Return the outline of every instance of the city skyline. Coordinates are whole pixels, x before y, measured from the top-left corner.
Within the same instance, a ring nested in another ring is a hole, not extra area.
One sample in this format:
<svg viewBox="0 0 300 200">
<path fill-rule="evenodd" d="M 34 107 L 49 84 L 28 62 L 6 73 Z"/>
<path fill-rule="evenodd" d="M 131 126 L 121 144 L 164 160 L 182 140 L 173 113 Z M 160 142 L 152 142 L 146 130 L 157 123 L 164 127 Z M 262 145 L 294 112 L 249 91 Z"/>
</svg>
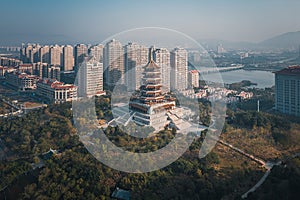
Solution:
<svg viewBox="0 0 300 200">
<path fill-rule="evenodd" d="M 218 1 L 211 2 L 203 1 L 168 1 L 160 2 L 156 1 L 146 2 L 135 1 L 127 2 L 117 1 L 109 2 L 89 1 L 89 5 L 78 1 L 66 1 L 62 2 L 54 1 L 48 1 L 38 2 L 34 0 L 24 2 L 4 0 L 1 4 L 2 10 L 0 17 L 7 19 L 0 22 L 1 27 L 6 27 L 0 31 L 0 44 L 5 45 L 15 45 L 25 41 L 30 41 L 43 44 L 49 42 L 62 42 L 77 43 L 81 41 L 85 43 L 100 43 L 110 36 L 126 30 L 142 27 L 160 27 L 172 29 L 185 33 L 198 40 L 205 39 L 215 39 L 233 41 L 238 41 L 259 42 L 283 33 L 288 32 L 299 31 L 300 27 L 297 21 L 299 17 L 297 9 L 300 5 L 299 1 L 282 1 L 278 0 L 272 1 L 259 1 L 243 2 L 232 0 L 224 2 Z M 155 14 L 143 14 L 147 10 L 155 10 Z M 87 11 L 85 15 L 77 14 Z M 11 14 L 11 8 L 15 11 Z"/>
<path fill-rule="evenodd" d="M 254 0 L 250 1 L 232 0 L 153 0 L 149 1 L 53 0 L 1 0 L 0 23 L 0 199 L 123 199 L 298 199 L 300 182 L 300 24 L 300 0 Z"/>
</svg>

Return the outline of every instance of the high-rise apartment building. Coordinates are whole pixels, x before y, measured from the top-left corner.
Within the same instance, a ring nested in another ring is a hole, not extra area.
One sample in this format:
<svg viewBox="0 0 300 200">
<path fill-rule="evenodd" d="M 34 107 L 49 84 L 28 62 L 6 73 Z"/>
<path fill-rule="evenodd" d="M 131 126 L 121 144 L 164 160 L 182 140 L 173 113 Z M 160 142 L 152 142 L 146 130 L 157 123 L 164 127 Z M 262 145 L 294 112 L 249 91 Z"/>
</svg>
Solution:
<svg viewBox="0 0 300 200">
<path fill-rule="evenodd" d="M 50 59 L 49 50 L 50 50 L 49 46 L 46 45 L 46 46 L 41 47 L 39 51 L 39 58 L 40 56 L 39 61 L 42 63 L 48 63 L 48 64 L 50 63 Z"/>
<path fill-rule="evenodd" d="M 300 116 L 300 66 L 292 66 L 276 72 L 275 73 L 275 106 L 276 110 L 280 111 L 280 112 L 292 115 L 299 116 Z"/>
<path fill-rule="evenodd" d="M 124 50 L 122 44 L 118 41 L 114 39 L 113 39 L 106 44 L 104 50 L 104 58 L 105 80 L 106 84 L 110 86 L 115 86 L 118 82 L 119 84 L 123 84 L 125 83 L 124 70 Z"/>
<path fill-rule="evenodd" d="M 34 45 L 32 50 L 30 63 L 35 63 L 39 61 L 39 51 L 41 47 L 39 44 L 35 44 L 37 45 Z"/>
<path fill-rule="evenodd" d="M 170 52 L 165 48 L 161 48 L 159 49 L 155 49 L 153 52 L 153 58 L 156 63 L 160 68 L 161 77 L 162 81 L 162 91 L 165 93 L 170 92 L 170 72 L 171 68 L 170 63 Z"/>
<path fill-rule="evenodd" d="M 38 62 L 39 58 L 39 49 L 42 47 L 38 44 L 30 44 L 30 43 L 25 46 L 26 45 L 22 45 L 22 47 L 20 51 L 20 57 L 24 64 L 25 63 L 31 63 Z"/>
<path fill-rule="evenodd" d="M 39 69 L 40 73 L 39 71 L 40 75 L 38 75 L 42 78 L 46 78 L 53 79 L 60 81 L 60 68 L 61 67 L 47 64 L 41 64 L 37 66 L 39 67 Z"/>
<path fill-rule="evenodd" d="M 196 70 L 191 70 L 190 72 L 189 70 L 188 77 L 188 87 L 191 88 L 198 88 L 199 86 L 199 72 Z"/>
<path fill-rule="evenodd" d="M 97 95 L 102 95 L 103 93 L 103 64 L 98 61 L 95 57 L 86 57 L 83 62 L 79 65 L 78 78 L 78 96 L 81 97 L 91 97 Z"/>
<path fill-rule="evenodd" d="M 175 48 L 171 53 L 171 89 L 174 90 L 182 91 L 187 89 L 188 83 L 188 54 L 186 50 L 182 48 Z"/>
<path fill-rule="evenodd" d="M 95 57 L 95 59 L 101 63 L 103 63 L 103 53 L 104 45 L 100 44 L 93 46 L 89 48 L 89 56 L 91 56 Z"/>
<path fill-rule="evenodd" d="M 49 56 L 50 60 L 50 64 L 53 65 L 57 66 L 61 66 L 62 49 L 60 46 L 56 45 L 55 46 L 51 46 L 49 52 L 50 58 Z"/>
<path fill-rule="evenodd" d="M 33 66 L 33 74 L 38 76 L 39 78 L 43 78 L 43 68 L 45 68 L 49 65 L 46 63 L 36 62 L 38 63 L 34 63 Z"/>
<path fill-rule="evenodd" d="M 73 51 L 73 47 L 69 45 L 63 47 L 63 71 L 72 71 L 74 66 L 74 60 Z"/>
<path fill-rule="evenodd" d="M 143 67 L 147 65 L 148 63 L 149 51 L 147 47 L 134 43 L 130 43 L 125 46 L 125 83 L 127 87 L 128 91 L 132 91 L 140 89 L 143 70 Z"/>
<path fill-rule="evenodd" d="M 50 73 L 50 76 L 47 77 L 53 79 L 60 81 L 60 67 L 58 66 L 52 66 L 48 69 Z"/>
<path fill-rule="evenodd" d="M 75 66 L 77 66 L 78 67 L 80 63 L 81 63 L 85 60 L 84 59 L 88 54 L 88 50 L 86 45 L 84 44 L 79 44 L 75 46 L 75 52 L 74 50 L 75 56 Z"/>
</svg>

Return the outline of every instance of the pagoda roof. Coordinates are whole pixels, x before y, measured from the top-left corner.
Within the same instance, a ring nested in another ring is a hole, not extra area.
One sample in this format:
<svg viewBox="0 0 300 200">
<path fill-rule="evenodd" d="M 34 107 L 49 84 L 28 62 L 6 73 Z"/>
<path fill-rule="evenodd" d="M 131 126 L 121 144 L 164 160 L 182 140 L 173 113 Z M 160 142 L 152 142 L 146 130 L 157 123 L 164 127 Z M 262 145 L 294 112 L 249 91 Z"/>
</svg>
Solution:
<svg viewBox="0 0 300 200">
<path fill-rule="evenodd" d="M 154 72 L 160 69 L 160 67 L 151 59 L 147 65 L 145 67 L 145 72 Z"/>
</svg>

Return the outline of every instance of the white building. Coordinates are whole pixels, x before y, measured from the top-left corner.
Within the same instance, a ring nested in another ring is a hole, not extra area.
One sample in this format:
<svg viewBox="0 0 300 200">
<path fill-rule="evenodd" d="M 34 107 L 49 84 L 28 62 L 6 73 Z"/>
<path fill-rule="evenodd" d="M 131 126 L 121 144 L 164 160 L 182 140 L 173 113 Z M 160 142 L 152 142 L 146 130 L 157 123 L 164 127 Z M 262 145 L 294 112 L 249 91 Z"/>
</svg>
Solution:
<svg viewBox="0 0 300 200">
<path fill-rule="evenodd" d="M 148 49 L 144 46 L 139 45 L 135 43 L 130 43 L 125 46 L 125 69 L 126 73 L 125 77 L 125 81 L 128 91 L 132 91 L 140 89 L 143 70 L 143 67 L 147 66 L 149 53 Z"/>
<path fill-rule="evenodd" d="M 106 84 L 110 86 L 115 86 L 119 81 L 119 84 L 123 84 L 125 83 L 124 70 L 125 72 L 124 61 L 124 50 L 122 44 L 118 41 L 114 39 L 113 39 L 106 44 L 104 50 L 104 58 L 105 80 Z"/>
<path fill-rule="evenodd" d="M 38 79 L 39 81 L 39 77 L 35 75 L 29 75 L 25 73 L 21 73 L 16 71 L 15 71 L 8 73 L 8 71 L 5 75 L 7 83 L 13 86 L 18 90 L 24 90 L 22 91 L 36 89 L 37 85 L 36 86 Z"/>
<path fill-rule="evenodd" d="M 171 53 L 171 89 L 174 90 L 182 91 L 187 89 L 188 85 L 188 53 L 185 49 L 181 48 L 175 48 Z"/>
<path fill-rule="evenodd" d="M 51 46 L 49 51 L 50 59 L 50 64 L 53 65 L 61 66 L 62 49 L 60 46 L 56 45 L 55 46 Z"/>
<path fill-rule="evenodd" d="M 76 55 L 74 56 L 75 62 L 75 66 L 77 66 L 78 67 L 80 63 L 82 63 L 84 59 L 85 56 L 86 58 L 88 51 L 87 46 L 84 44 L 77 44 L 75 47 L 74 54 Z"/>
<path fill-rule="evenodd" d="M 46 45 L 46 46 L 41 47 L 39 50 L 39 61 L 42 63 L 46 63 L 50 64 L 50 59 L 49 50 L 49 46 Z"/>
<path fill-rule="evenodd" d="M 74 66 L 74 62 L 73 47 L 69 45 L 63 47 L 63 71 L 72 71 Z"/>
<path fill-rule="evenodd" d="M 104 45 L 100 44 L 93 46 L 90 48 L 89 49 L 89 56 L 91 56 L 95 57 L 95 59 L 101 63 L 103 63 L 103 55 Z"/>
<path fill-rule="evenodd" d="M 162 81 L 162 85 L 163 85 L 162 89 L 164 93 L 170 92 L 170 73 L 171 69 L 170 58 L 170 52 L 165 48 L 161 48 L 159 49 L 155 49 L 154 52 L 153 58 L 154 60 L 160 68 L 161 77 Z"/>
<path fill-rule="evenodd" d="M 53 103 L 57 104 L 67 102 L 69 102 L 77 98 L 77 87 L 71 84 L 65 84 L 56 80 L 52 79 L 42 79 L 37 83 L 37 87 L 36 94 L 44 98 Z"/>
<path fill-rule="evenodd" d="M 84 61 L 79 65 L 78 78 L 78 96 L 81 97 L 91 97 L 97 95 L 103 95 L 103 64 L 98 61 L 97 61 L 95 57 L 91 57 L 87 58 L 87 56 Z"/>
<path fill-rule="evenodd" d="M 276 72 L 275 73 L 275 106 L 276 110 L 280 111 L 280 112 L 292 115 L 299 116 L 300 116 L 300 66 L 292 66 Z"/>
<path fill-rule="evenodd" d="M 196 70 L 191 70 L 190 72 L 189 70 L 188 77 L 188 84 L 189 88 L 198 88 L 199 86 L 199 72 Z"/>
</svg>

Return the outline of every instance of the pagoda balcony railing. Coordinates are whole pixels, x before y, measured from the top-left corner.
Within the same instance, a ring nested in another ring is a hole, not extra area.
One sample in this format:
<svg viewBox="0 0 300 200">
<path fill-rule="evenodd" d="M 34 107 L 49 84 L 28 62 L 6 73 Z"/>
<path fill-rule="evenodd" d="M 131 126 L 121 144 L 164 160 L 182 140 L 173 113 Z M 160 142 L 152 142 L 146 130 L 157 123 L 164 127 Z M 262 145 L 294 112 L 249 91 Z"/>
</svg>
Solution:
<svg viewBox="0 0 300 200">
<path fill-rule="evenodd" d="M 164 85 L 160 84 L 156 84 L 154 85 L 147 85 L 144 87 L 149 88 L 162 87 Z"/>
<path fill-rule="evenodd" d="M 153 94 L 158 93 L 162 93 L 162 90 L 156 90 L 150 91 L 146 90 L 148 91 L 142 91 L 145 92 L 147 94 L 152 94 L 155 93 Z"/>
</svg>

